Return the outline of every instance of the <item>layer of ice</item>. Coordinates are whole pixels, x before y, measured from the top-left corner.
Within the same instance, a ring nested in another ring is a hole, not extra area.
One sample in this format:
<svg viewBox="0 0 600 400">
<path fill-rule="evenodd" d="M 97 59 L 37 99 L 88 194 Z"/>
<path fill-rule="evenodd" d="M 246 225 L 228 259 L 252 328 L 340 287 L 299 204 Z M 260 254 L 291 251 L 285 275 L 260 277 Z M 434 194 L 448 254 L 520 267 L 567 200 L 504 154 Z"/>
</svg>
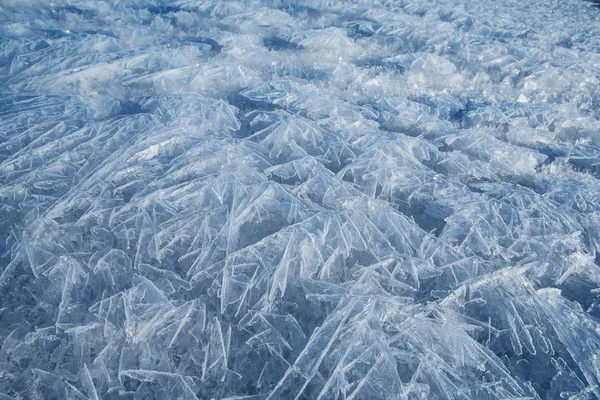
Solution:
<svg viewBox="0 0 600 400">
<path fill-rule="evenodd" d="M 98 0 L 3 0 L 0 9 L 0 399 L 531 399 L 554 398 L 589 399 L 600 397 L 600 49 L 600 10 L 582 1 L 366 0 L 338 1 L 254 0 Z"/>
</svg>

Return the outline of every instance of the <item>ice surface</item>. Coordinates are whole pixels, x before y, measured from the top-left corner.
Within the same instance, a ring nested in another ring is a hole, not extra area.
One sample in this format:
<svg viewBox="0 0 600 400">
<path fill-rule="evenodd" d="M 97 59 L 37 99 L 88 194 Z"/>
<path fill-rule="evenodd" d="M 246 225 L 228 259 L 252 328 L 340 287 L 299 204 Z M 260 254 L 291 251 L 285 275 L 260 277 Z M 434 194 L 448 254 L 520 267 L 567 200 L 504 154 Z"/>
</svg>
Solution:
<svg viewBox="0 0 600 400">
<path fill-rule="evenodd" d="M 600 34 L 600 9 L 586 1 L 407 0 L 403 1 L 247 0 L 98 0 L 0 0 L 0 399 L 325 399 L 600 399 Z"/>
</svg>

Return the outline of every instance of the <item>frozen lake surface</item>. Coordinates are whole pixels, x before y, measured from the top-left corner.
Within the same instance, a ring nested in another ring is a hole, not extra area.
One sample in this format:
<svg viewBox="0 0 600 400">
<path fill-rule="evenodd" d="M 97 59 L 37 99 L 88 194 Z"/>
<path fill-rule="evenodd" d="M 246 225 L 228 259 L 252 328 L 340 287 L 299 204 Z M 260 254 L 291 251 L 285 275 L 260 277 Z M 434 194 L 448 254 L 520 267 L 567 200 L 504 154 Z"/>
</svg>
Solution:
<svg viewBox="0 0 600 400">
<path fill-rule="evenodd" d="M 203 399 L 228 400 L 551 399 L 598 399 L 600 394 L 600 8 L 581 0 L 384 0 L 127 1 L 1 0 L 0 5 L 0 399 Z"/>
</svg>

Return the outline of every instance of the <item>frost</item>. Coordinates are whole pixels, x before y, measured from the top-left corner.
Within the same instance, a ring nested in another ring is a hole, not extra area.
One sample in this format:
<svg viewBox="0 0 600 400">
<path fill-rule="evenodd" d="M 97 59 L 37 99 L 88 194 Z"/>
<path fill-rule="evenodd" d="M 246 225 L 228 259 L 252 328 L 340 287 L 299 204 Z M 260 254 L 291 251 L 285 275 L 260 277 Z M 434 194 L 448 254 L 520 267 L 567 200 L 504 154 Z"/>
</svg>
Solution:
<svg viewBox="0 0 600 400">
<path fill-rule="evenodd" d="M 4 1 L 0 8 L 0 399 L 220 399 L 227 400 L 308 399 L 600 399 L 600 102 L 599 9 L 589 2 L 399 1 L 250 0 Z"/>
</svg>

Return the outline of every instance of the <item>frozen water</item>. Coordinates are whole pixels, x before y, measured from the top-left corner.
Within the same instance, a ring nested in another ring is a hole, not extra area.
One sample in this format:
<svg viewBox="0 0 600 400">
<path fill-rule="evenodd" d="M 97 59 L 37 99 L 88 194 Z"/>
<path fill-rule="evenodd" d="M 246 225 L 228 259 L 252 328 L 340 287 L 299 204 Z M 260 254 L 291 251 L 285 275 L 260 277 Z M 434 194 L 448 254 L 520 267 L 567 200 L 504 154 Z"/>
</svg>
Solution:
<svg viewBox="0 0 600 400">
<path fill-rule="evenodd" d="M 399 0 L 253 0 L 231 1 L 201 0 L 2 0 L 0 8 L 0 399 L 323 399 L 600 399 L 600 8 L 587 1 Z"/>
</svg>

